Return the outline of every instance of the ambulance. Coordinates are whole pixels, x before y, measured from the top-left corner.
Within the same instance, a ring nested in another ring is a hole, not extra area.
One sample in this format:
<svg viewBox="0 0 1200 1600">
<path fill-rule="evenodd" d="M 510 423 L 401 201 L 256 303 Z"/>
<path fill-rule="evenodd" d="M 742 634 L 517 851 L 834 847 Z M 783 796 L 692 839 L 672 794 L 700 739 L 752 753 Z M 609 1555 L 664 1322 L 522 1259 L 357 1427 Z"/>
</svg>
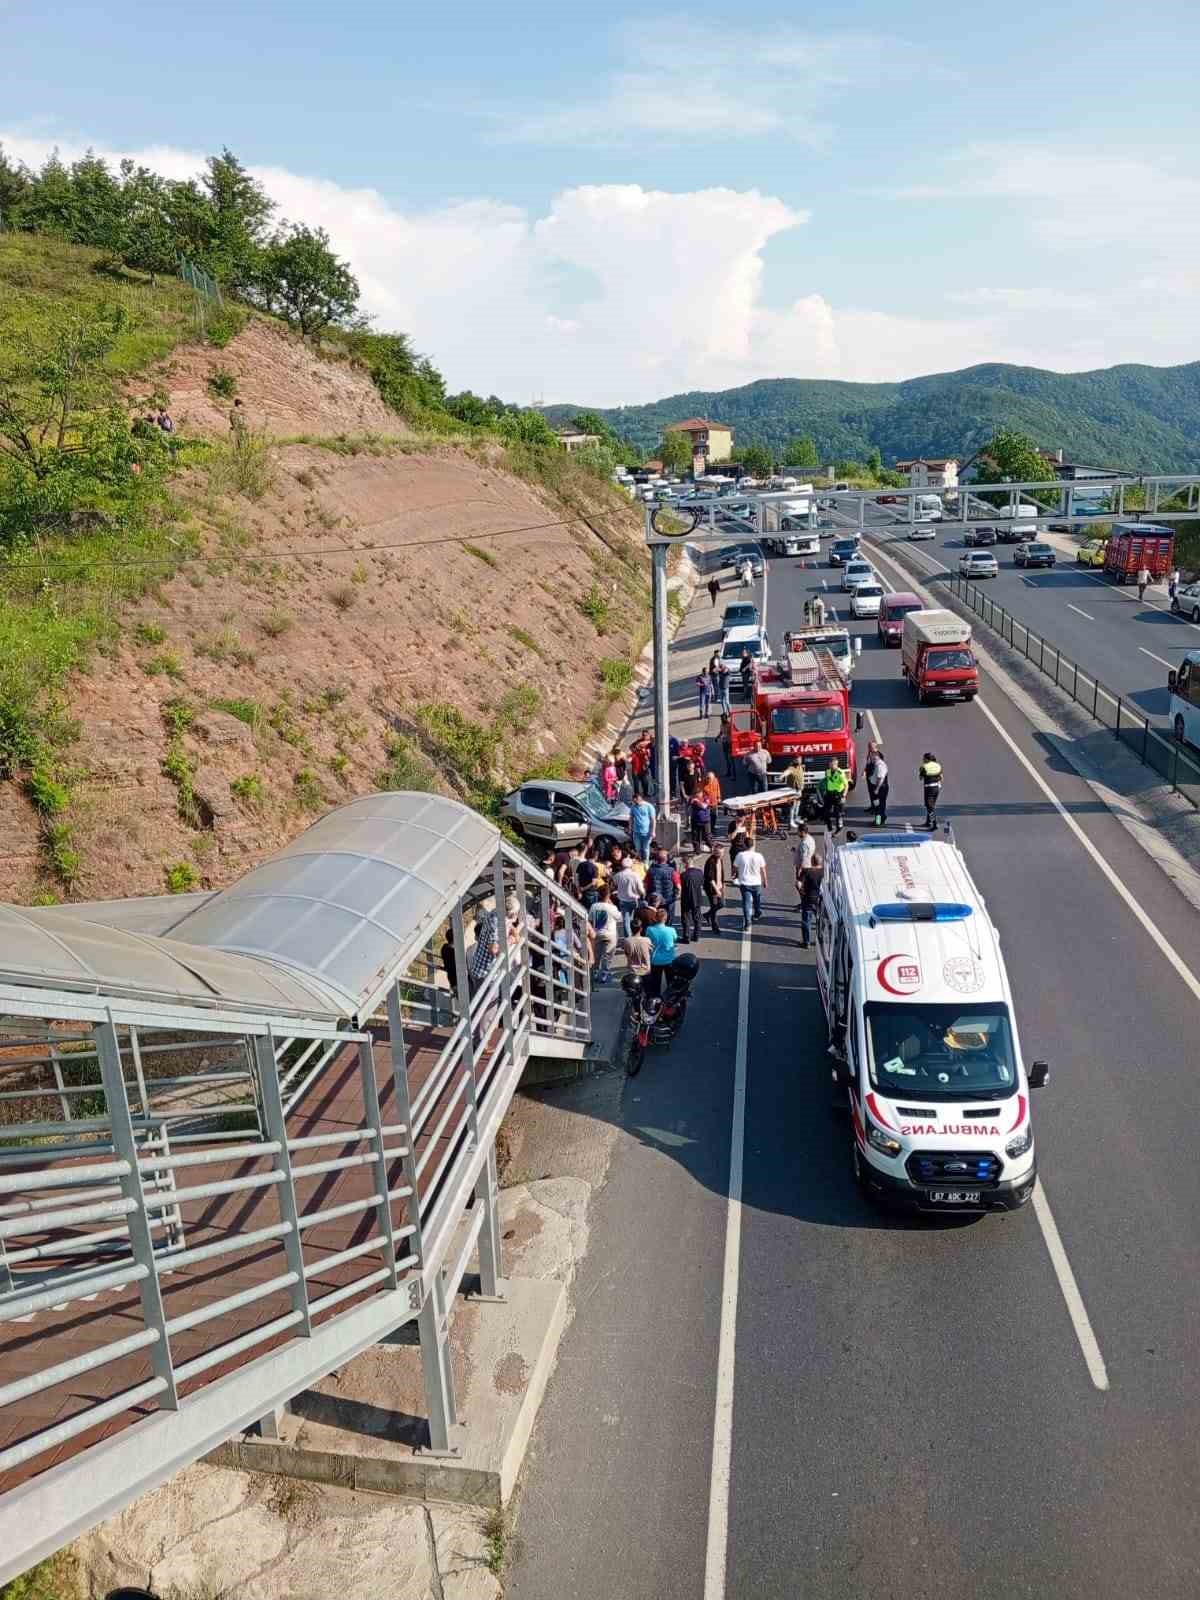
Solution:
<svg viewBox="0 0 1200 1600">
<path fill-rule="evenodd" d="M 829 1033 L 835 1108 L 849 1109 L 851 1167 L 856 1182 L 871 1198 L 923 1213 L 1012 1211 L 1030 1201 L 1037 1177 L 1029 1091 L 1048 1083 L 1049 1067 L 1040 1061 L 1024 1069 L 1013 1002 L 997 932 L 952 836 L 921 834 L 905 829 L 849 842 L 831 852 L 825 870 L 817 929 L 816 970 Z"/>
</svg>

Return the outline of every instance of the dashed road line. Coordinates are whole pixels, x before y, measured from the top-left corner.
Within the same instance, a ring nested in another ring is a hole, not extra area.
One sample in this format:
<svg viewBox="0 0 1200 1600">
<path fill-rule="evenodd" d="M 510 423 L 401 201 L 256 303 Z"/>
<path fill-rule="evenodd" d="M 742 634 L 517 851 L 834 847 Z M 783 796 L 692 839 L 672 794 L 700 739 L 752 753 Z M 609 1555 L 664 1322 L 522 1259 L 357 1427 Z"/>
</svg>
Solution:
<svg viewBox="0 0 1200 1600">
<path fill-rule="evenodd" d="M 1065 607 L 1073 611 L 1090 622 L 1094 622 L 1095 618 L 1078 607 L 1073 604 L 1068 602 Z"/>
<path fill-rule="evenodd" d="M 1174 664 L 1142 646 L 1138 646 L 1139 651 L 1169 669 L 1173 669 Z"/>
</svg>

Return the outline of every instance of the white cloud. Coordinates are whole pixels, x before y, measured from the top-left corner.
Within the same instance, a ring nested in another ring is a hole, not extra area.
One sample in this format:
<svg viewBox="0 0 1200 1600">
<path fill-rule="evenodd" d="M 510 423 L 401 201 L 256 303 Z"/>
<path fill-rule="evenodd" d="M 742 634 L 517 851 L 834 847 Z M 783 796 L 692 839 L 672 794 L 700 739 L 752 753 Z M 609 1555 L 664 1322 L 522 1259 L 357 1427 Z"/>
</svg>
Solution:
<svg viewBox="0 0 1200 1600">
<path fill-rule="evenodd" d="M 880 35 L 848 30 L 822 35 L 789 25 L 743 30 L 731 51 L 731 32 L 683 15 L 621 26 L 616 35 L 622 65 L 591 95 L 501 117 L 498 137 L 506 142 L 607 146 L 719 136 L 730 140 L 774 135 L 812 146 L 825 142 L 830 130 L 821 113 L 829 101 L 852 86 L 875 96 L 906 86 L 908 68 L 920 59 L 926 76 L 940 73 L 928 50 Z"/>
<path fill-rule="evenodd" d="M 773 241 L 807 225 L 809 215 L 759 191 L 712 188 L 677 194 L 621 184 L 573 186 L 555 195 L 541 216 L 485 198 L 449 203 L 425 212 L 401 211 L 375 190 L 349 188 L 275 168 L 255 169 L 285 216 L 325 227 L 360 279 L 364 304 L 383 327 L 404 329 L 444 372 L 449 384 L 524 402 L 536 395 L 583 404 L 635 403 L 694 388 L 719 389 L 766 377 L 805 376 L 880 382 L 995 360 L 1076 370 L 1120 360 L 1183 361 L 1200 350 L 1200 315 L 1192 302 L 1134 286 L 1120 298 L 1095 290 L 1098 311 L 1065 305 L 1087 297 L 1064 290 L 984 288 L 959 292 L 952 316 L 899 316 L 867 306 L 839 307 L 817 292 L 800 292 L 785 309 L 766 306 L 762 297 L 763 256 Z M 128 153 L 163 172 L 185 177 L 201 168 L 201 157 L 171 148 Z M 51 142 L 0 132 L 9 153 L 36 164 L 50 151 Z M 63 145 L 64 159 L 81 152 Z"/>
<path fill-rule="evenodd" d="M 1160 158 L 1130 154 L 1127 146 L 1110 150 L 1018 142 L 983 142 L 970 144 L 946 158 L 946 176 L 940 181 L 886 189 L 888 197 L 905 201 L 983 199 L 1018 202 L 1030 231 L 1047 242 L 1068 248 L 1141 239 L 1152 250 L 1171 242 L 1200 239 L 1200 174 L 1175 169 Z"/>
</svg>

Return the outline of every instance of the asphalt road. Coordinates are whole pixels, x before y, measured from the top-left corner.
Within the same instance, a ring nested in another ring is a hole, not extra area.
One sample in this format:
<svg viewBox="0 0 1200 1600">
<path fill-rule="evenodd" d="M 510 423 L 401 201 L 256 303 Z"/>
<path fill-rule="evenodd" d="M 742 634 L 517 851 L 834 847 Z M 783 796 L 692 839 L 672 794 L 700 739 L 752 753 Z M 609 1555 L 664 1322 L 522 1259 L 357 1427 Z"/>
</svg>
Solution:
<svg viewBox="0 0 1200 1600">
<path fill-rule="evenodd" d="M 1043 1187 L 1107 1371 L 1108 1389 L 1095 1386 L 1036 1215 L 914 1224 L 873 1211 L 852 1186 L 847 1129 L 829 1114 L 823 1026 L 809 954 L 799 950 L 784 848 L 770 843 L 769 915 L 752 935 L 745 1073 L 745 1167 L 736 1308 L 724 1582 L 706 1589 L 704 1564 L 721 1323 L 739 939 L 705 940 L 705 967 L 684 1035 L 626 1088 L 617 1150 L 576 1292 L 576 1310 L 538 1426 L 519 1518 L 520 1551 L 507 1590 L 517 1600 L 651 1596 L 877 1597 L 1194 1596 L 1200 1589 L 1200 1434 L 1200 1322 L 1196 1302 L 1200 1168 L 1190 1146 L 1197 1120 L 1195 914 L 1116 822 L 985 679 L 982 705 L 919 708 L 901 687 L 897 655 L 873 643 L 873 624 L 850 624 L 867 636 L 853 698 L 879 727 L 892 767 L 892 821 L 920 819 L 916 764 L 932 748 L 948 771 L 943 807 L 1004 939 L 1026 1059 L 1049 1058 L 1053 1084 L 1034 1102 Z M 777 638 L 829 571 L 770 561 L 768 627 Z M 1192 978 L 1181 977 L 1040 787 L 1037 777 L 1078 824 Z M 677 703 L 706 644 L 705 613 L 693 612 L 679 660 Z"/>
<path fill-rule="evenodd" d="M 1012 545 L 993 547 L 1000 569 L 999 577 L 980 581 L 980 587 L 1020 621 L 1051 642 L 1088 672 L 1154 720 L 1165 720 L 1168 708 L 1167 669 L 1178 666 L 1186 650 L 1200 650 L 1200 627 L 1170 613 L 1164 589 L 1151 588 L 1144 602 L 1138 602 L 1135 588 L 1115 586 L 1099 572 L 1079 566 L 1054 540 L 1059 560 L 1054 569 L 1025 569 L 1014 566 Z M 955 572 L 963 549 L 961 530 L 939 533 L 934 541 L 910 543 L 905 536 L 880 529 L 879 537 L 882 548 L 901 543 L 931 577 L 940 568 Z"/>
</svg>

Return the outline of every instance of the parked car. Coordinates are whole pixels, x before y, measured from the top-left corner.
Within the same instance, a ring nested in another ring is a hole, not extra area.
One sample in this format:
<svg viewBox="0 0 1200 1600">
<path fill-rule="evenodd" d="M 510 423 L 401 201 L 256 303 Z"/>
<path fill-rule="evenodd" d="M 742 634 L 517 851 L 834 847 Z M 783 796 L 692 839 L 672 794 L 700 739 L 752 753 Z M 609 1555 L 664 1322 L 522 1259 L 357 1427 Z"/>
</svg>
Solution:
<svg viewBox="0 0 1200 1600">
<path fill-rule="evenodd" d="M 959 561 L 958 570 L 960 575 L 971 578 L 997 577 L 999 570 L 996 557 L 989 552 L 971 550 L 963 553 Z"/>
<path fill-rule="evenodd" d="M 829 549 L 829 561 L 831 566 L 838 566 L 856 557 L 859 547 L 859 540 L 857 536 L 849 536 L 833 540 Z"/>
<path fill-rule="evenodd" d="M 871 580 L 857 585 L 850 593 L 850 609 L 853 618 L 869 618 L 878 617 L 884 595 L 882 584 L 873 576 Z"/>
<path fill-rule="evenodd" d="M 963 544 L 968 547 L 976 547 L 995 546 L 997 542 L 997 532 L 994 526 L 988 525 L 980 525 L 973 527 L 969 527 L 964 531 Z"/>
<path fill-rule="evenodd" d="M 759 609 L 754 603 L 738 602 L 727 605 L 723 613 L 721 635 L 723 640 L 732 629 L 751 626 L 757 627 L 760 621 Z"/>
<path fill-rule="evenodd" d="M 1179 587 L 1170 603 L 1171 612 L 1187 617 L 1194 623 L 1200 624 L 1200 582 L 1193 582 Z"/>
<path fill-rule="evenodd" d="M 1078 549 L 1076 558 L 1077 564 L 1095 568 L 1104 566 L 1107 540 L 1095 539 L 1087 542 Z"/>
<path fill-rule="evenodd" d="M 1054 567 L 1056 563 L 1056 555 L 1052 546 L 1042 542 L 1031 541 L 1017 545 L 1014 551 L 1014 562 L 1016 566 L 1029 568 L 1038 567 Z"/>
<path fill-rule="evenodd" d="M 533 779 L 508 795 L 501 803 L 500 813 L 528 838 L 555 848 L 568 848 L 597 836 L 626 841 L 630 834 L 628 805 L 609 804 L 595 783 L 563 780 Z"/>
<path fill-rule="evenodd" d="M 936 538 L 938 529 L 936 524 L 931 519 L 912 523 L 908 533 L 908 539 L 913 542 L 927 540 L 932 540 Z"/>
<path fill-rule="evenodd" d="M 841 587 L 843 591 L 850 592 L 862 583 L 878 581 L 878 574 L 869 562 L 861 558 L 855 558 L 843 563 Z"/>
</svg>

